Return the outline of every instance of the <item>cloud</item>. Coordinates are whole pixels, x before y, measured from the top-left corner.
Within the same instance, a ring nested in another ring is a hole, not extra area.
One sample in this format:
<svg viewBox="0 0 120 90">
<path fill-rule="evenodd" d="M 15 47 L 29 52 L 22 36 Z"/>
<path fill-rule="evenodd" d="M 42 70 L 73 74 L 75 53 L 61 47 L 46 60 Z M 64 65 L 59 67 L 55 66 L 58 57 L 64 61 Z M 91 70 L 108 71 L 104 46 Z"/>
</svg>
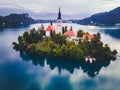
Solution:
<svg viewBox="0 0 120 90">
<path fill-rule="evenodd" d="M 71 14 L 86 13 L 92 14 L 96 13 L 110 10 L 119 6 L 120 1 L 118 0 L 90 0 L 92 1 L 88 0 L 73 0 L 75 1 L 71 0 L 49 0 L 51 1 L 47 0 L 28 0 L 30 1 L 26 0 L 11 0 L 13 1 L 7 0 L 1 0 L 0 4 L 3 3 L 11 4 L 14 5 L 18 5 L 28 9 L 30 9 L 36 12 L 54 12 L 54 13 L 58 11 L 59 4 L 61 6 L 62 12 L 62 13 L 67 14 Z"/>
</svg>

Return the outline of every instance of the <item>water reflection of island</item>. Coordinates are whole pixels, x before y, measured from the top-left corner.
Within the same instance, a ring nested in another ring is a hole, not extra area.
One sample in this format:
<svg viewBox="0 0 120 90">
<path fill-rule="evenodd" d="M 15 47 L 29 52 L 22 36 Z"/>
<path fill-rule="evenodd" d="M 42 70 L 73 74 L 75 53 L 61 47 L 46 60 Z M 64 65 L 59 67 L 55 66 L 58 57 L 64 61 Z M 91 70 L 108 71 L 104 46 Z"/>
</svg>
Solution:
<svg viewBox="0 0 120 90">
<path fill-rule="evenodd" d="M 50 67 L 51 70 L 55 69 L 57 67 L 59 71 L 60 75 L 61 74 L 61 70 L 63 70 L 63 69 L 68 71 L 72 74 L 74 71 L 74 69 L 78 69 L 82 68 L 80 69 L 84 71 L 83 72 L 88 74 L 90 77 L 94 77 L 99 74 L 101 68 L 103 67 L 107 67 L 110 63 L 111 61 L 115 61 L 113 60 L 105 60 L 99 61 L 97 60 L 92 63 L 88 62 L 90 61 L 86 62 L 85 60 L 78 61 L 74 60 L 67 61 L 69 60 L 55 59 L 48 58 L 46 59 L 46 58 L 32 57 L 24 53 L 20 53 L 20 57 L 25 61 L 32 61 L 34 65 L 39 65 L 43 67 L 44 67 L 44 65 L 45 59 L 46 61 L 46 62 Z"/>
</svg>

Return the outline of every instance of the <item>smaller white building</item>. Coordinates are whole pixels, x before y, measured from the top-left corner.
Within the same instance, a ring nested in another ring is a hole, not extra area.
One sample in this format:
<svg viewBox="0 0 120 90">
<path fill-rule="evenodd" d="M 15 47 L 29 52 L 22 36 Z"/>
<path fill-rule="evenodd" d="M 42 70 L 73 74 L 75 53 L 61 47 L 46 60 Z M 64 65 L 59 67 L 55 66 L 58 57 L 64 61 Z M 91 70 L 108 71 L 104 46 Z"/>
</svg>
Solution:
<svg viewBox="0 0 120 90">
<path fill-rule="evenodd" d="M 76 33 L 72 30 L 72 26 L 69 31 L 68 29 L 67 31 L 63 34 L 67 36 L 67 40 L 70 41 L 74 40 L 75 44 L 78 45 L 79 39 L 78 37 L 77 39 Z"/>
</svg>

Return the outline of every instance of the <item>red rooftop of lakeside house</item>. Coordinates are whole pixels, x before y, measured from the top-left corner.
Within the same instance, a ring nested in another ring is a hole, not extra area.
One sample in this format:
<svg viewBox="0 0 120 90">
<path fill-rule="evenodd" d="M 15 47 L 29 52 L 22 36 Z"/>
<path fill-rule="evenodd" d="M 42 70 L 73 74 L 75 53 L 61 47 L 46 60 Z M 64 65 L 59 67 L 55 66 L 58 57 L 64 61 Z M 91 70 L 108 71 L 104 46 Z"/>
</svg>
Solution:
<svg viewBox="0 0 120 90">
<path fill-rule="evenodd" d="M 54 31 L 55 29 L 53 25 L 52 26 L 52 22 L 46 29 L 46 31 L 52 31 L 50 30 Z"/>
<path fill-rule="evenodd" d="M 64 34 L 64 35 L 69 36 L 75 36 L 76 35 L 74 31 L 72 30 L 72 26 L 71 29 L 66 31 Z"/>
<path fill-rule="evenodd" d="M 83 40 L 87 38 L 89 39 L 87 40 L 92 40 L 94 37 L 94 35 L 86 34 L 83 35 Z"/>
</svg>

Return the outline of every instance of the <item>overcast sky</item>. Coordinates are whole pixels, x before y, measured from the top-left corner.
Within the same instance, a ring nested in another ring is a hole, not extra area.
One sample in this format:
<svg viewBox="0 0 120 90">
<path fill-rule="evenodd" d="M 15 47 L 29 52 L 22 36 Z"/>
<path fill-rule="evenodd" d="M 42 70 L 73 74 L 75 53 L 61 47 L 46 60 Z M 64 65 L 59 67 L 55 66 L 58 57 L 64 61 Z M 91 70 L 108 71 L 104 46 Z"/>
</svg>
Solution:
<svg viewBox="0 0 120 90">
<path fill-rule="evenodd" d="M 58 8 L 60 4 L 62 13 L 67 14 L 78 14 L 82 13 L 85 14 L 83 13 L 94 14 L 100 12 L 108 11 L 113 9 L 119 6 L 120 6 L 120 0 L 0 0 L 0 6 L 13 7 L 21 7 L 32 10 L 36 12 L 54 12 L 54 13 L 58 12 Z"/>
</svg>

